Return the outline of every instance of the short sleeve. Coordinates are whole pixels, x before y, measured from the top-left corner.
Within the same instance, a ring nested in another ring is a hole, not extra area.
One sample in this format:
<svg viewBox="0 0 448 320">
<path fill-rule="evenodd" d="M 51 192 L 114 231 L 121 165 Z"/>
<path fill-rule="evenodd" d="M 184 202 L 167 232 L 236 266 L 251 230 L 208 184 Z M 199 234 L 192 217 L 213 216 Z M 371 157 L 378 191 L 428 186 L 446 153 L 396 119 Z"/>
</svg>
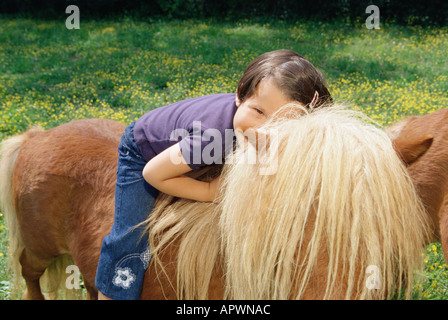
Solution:
<svg viewBox="0 0 448 320">
<path fill-rule="evenodd" d="M 222 132 L 216 129 L 209 129 L 203 130 L 196 127 L 190 134 L 182 139 L 179 144 L 182 155 L 186 162 L 193 170 L 206 165 L 217 164 L 222 164 L 226 147 L 224 143 L 225 138 L 222 133 Z"/>
</svg>

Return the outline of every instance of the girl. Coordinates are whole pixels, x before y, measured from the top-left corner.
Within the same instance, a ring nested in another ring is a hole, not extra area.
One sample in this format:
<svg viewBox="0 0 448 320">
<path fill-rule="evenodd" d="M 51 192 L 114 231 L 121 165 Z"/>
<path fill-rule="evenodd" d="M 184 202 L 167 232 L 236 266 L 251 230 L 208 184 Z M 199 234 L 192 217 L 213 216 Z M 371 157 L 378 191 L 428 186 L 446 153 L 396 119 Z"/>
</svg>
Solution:
<svg viewBox="0 0 448 320">
<path fill-rule="evenodd" d="M 237 94 L 215 94 L 181 101 L 168 106 L 152 110 L 127 127 L 120 141 L 115 198 L 115 210 L 114 223 L 110 233 L 103 240 L 96 278 L 96 283 L 100 299 L 139 299 L 145 271 L 148 266 L 151 255 L 148 243 L 140 239 L 142 229 L 133 227 L 146 220 L 148 215 L 152 210 L 159 191 L 175 196 L 200 201 L 213 201 L 219 185 L 218 178 L 209 183 L 200 181 L 184 176 L 187 172 L 211 163 L 202 156 L 202 152 L 210 142 L 210 138 L 205 134 L 208 129 L 219 130 L 223 142 L 228 129 L 244 131 L 262 126 L 281 106 L 292 102 L 313 108 L 321 106 L 331 101 L 331 97 L 320 72 L 308 61 L 294 51 L 286 50 L 278 50 L 263 54 L 251 62 L 245 71 L 237 86 Z M 224 144 L 221 154 L 215 154 L 212 159 L 221 160 L 229 150 Z M 178 141 L 179 133 L 184 133 Z"/>
</svg>

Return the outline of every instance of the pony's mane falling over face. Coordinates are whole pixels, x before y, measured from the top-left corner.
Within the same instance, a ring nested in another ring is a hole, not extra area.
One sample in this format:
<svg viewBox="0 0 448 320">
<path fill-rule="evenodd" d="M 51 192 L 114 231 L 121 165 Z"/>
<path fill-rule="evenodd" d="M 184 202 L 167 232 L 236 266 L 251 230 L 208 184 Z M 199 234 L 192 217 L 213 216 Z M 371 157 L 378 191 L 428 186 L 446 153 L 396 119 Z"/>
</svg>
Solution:
<svg viewBox="0 0 448 320">
<path fill-rule="evenodd" d="M 198 203 L 186 200 L 159 205 L 150 218 L 150 239 L 156 263 L 160 251 L 175 239 L 180 240 L 178 263 L 177 286 L 179 298 L 207 298 L 208 284 L 216 262 L 222 264 L 225 281 L 224 299 L 289 299 L 312 298 L 317 299 L 388 298 L 404 289 L 406 297 L 411 296 L 415 270 L 421 267 L 422 255 L 427 239 L 428 224 L 426 214 L 404 166 L 397 156 L 387 135 L 373 124 L 361 113 L 335 106 L 316 110 L 309 113 L 270 122 L 261 130 L 269 135 L 268 151 L 272 151 L 275 143 L 275 171 L 271 174 L 260 174 L 266 167 L 266 160 L 248 164 L 248 148 L 236 150 L 232 163 L 224 166 L 221 199 L 219 205 Z M 370 270 L 376 270 L 374 287 L 368 285 Z"/>
</svg>

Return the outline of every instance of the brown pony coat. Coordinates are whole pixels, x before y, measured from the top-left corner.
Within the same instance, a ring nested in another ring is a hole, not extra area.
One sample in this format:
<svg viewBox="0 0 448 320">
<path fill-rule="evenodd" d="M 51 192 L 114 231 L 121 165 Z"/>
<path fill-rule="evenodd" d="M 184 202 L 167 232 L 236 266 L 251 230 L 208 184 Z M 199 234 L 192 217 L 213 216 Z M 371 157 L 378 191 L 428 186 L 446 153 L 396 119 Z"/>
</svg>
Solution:
<svg viewBox="0 0 448 320">
<path fill-rule="evenodd" d="M 23 275 L 27 282 L 27 289 L 31 290 L 37 287 L 36 280 L 55 258 L 65 254 L 70 254 L 82 273 L 88 293 L 95 296 L 94 280 L 99 250 L 104 236 L 110 229 L 113 223 L 114 193 L 117 156 L 116 148 L 125 126 L 116 122 L 105 120 L 83 120 L 73 122 L 45 131 L 34 130 L 27 134 L 20 150 L 14 171 L 13 180 L 14 205 L 16 209 L 24 250 L 20 257 Z"/>
</svg>

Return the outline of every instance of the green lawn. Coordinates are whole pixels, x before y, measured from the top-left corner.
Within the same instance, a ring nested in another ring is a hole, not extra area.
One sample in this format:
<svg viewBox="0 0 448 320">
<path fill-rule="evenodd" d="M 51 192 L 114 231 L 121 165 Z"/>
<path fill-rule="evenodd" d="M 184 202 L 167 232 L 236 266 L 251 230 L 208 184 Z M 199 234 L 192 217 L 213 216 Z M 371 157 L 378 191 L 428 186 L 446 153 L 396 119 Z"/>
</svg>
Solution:
<svg viewBox="0 0 448 320">
<path fill-rule="evenodd" d="M 117 21 L 82 21 L 80 30 L 66 30 L 65 20 L 53 21 L 0 18 L 0 140 L 23 131 L 32 125 L 39 125 L 47 129 L 74 119 L 90 117 L 102 117 L 129 123 L 149 110 L 186 98 L 220 92 L 234 92 L 238 81 L 248 63 L 261 53 L 282 48 L 292 49 L 304 55 L 326 75 L 329 87 L 336 101 L 348 103 L 354 108 L 363 110 L 381 125 L 388 125 L 407 115 L 428 113 L 448 105 L 448 65 L 445 60 L 448 49 L 448 28 L 429 28 L 401 26 L 383 23 L 379 30 L 368 30 L 363 21 L 322 23 L 302 21 L 294 23 L 278 22 L 232 21 L 222 22 L 203 20 L 141 22 L 128 19 Z M 420 289 L 424 299 L 446 299 L 448 282 L 447 269 L 439 244 L 433 244 L 428 247 L 426 261 L 425 282 Z M 7 244 L 4 223 L 0 216 L 0 299 L 8 299 L 9 280 L 5 272 Z"/>
</svg>

